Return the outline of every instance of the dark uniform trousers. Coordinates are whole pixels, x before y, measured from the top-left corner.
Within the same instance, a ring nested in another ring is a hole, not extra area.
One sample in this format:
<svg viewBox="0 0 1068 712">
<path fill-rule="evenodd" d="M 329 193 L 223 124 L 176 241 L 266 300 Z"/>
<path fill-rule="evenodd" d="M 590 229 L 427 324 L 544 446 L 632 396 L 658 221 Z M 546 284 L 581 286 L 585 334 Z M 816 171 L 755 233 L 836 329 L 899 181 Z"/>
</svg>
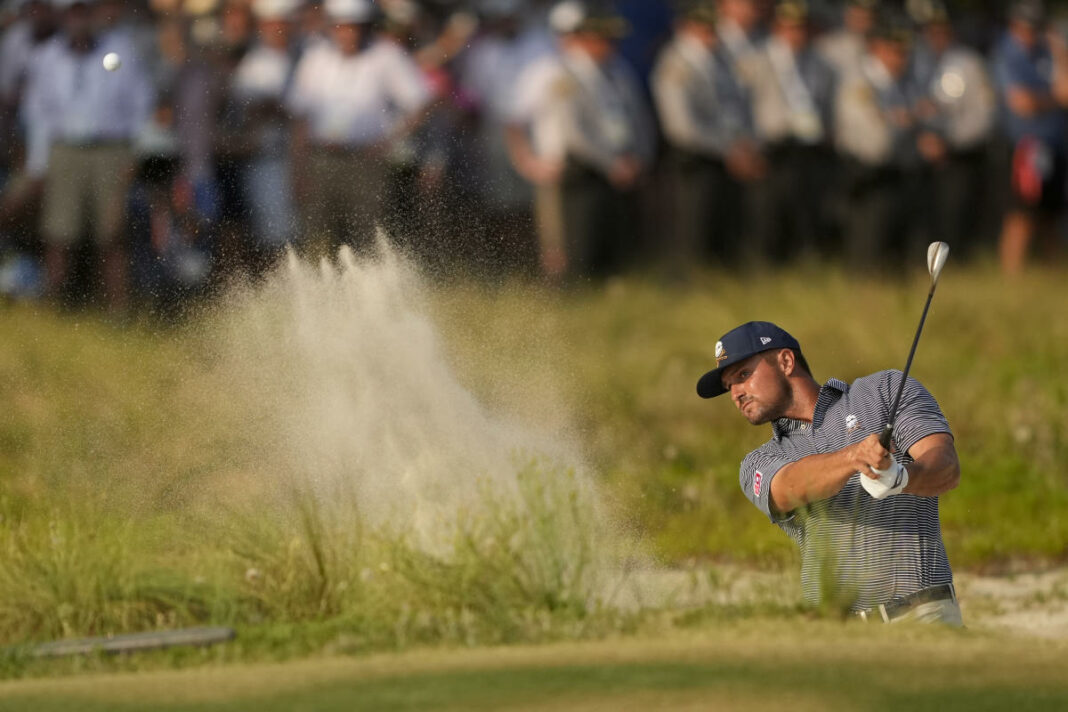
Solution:
<svg viewBox="0 0 1068 712">
<path fill-rule="evenodd" d="M 556 186 L 549 186 L 550 200 L 559 214 L 559 224 L 564 250 L 567 257 L 567 277 L 602 276 L 619 270 L 635 252 L 638 227 L 635 191 L 626 192 L 616 189 L 601 172 L 573 160 L 568 160 L 561 180 Z"/>
<path fill-rule="evenodd" d="M 908 253 L 917 236 L 923 187 L 922 175 L 919 168 L 912 170 L 896 165 L 871 166 L 846 158 L 843 169 L 846 200 L 843 231 L 843 254 L 852 267 L 876 268 L 886 260 L 895 260 Z"/>
<path fill-rule="evenodd" d="M 970 150 L 951 152 L 943 163 L 932 168 L 932 185 L 928 200 L 933 202 L 930 211 L 932 230 L 931 240 L 945 241 L 951 245 L 958 257 L 965 257 L 971 254 L 979 239 L 980 220 L 985 217 L 984 210 L 989 197 L 987 187 L 987 152 L 983 147 Z"/>
<path fill-rule="evenodd" d="M 692 265 L 694 260 L 732 261 L 737 255 L 737 245 L 742 219 L 740 186 L 730 176 L 722 160 L 710 155 L 696 153 L 672 147 L 665 156 L 665 165 L 669 176 L 671 241 L 670 250 L 674 262 L 681 266 Z"/>
<path fill-rule="evenodd" d="M 764 151 L 769 166 L 767 175 L 752 185 L 748 199 L 751 240 L 747 242 L 749 253 L 745 256 L 752 261 L 786 261 L 801 256 L 813 257 L 828 248 L 832 230 L 826 198 L 835 179 L 836 158 L 832 150 L 824 145 L 806 145 L 791 140 L 773 145 Z"/>
</svg>

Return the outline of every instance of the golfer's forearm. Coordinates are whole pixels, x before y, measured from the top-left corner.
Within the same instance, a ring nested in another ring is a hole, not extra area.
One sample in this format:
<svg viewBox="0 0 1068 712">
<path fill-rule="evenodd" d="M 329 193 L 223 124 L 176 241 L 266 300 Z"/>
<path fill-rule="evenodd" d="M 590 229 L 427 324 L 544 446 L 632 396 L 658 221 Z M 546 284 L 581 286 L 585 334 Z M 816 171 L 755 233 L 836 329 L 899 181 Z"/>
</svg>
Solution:
<svg viewBox="0 0 1068 712">
<path fill-rule="evenodd" d="M 960 469 L 958 460 L 954 449 L 950 447 L 931 450 L 912 463 L 906 466 L 909 473 L 909 483 L 904 492 L 920 496 L 937 496 L 955 488 L 958 484 L 960 479 Z"/>
<path fill-rule="evenodd" d="M 770 497 L 776 510 L 782 513 L 789 512 L 813 502 L 827 499 L 838 493 L 857 470 L 851 459 L 841 451 L 832 453 L 812 455 L 801 459 L 782 468 L 772 480 Z"/>
</svg>

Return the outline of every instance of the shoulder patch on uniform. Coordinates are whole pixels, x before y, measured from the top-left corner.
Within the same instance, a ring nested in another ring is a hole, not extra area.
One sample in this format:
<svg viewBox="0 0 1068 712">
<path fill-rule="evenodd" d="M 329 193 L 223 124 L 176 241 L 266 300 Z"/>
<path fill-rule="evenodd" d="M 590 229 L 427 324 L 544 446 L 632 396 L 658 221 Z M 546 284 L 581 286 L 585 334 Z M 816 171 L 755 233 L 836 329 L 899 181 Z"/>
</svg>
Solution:
<svg viewBox="0 0 1068 712">
<path fill-rule="evenodd" d="M 553 80 L 549 87 L 550 95 L 556 98 L 566 98 L 571 96 L 576 92 L 577 88 L 574 80 L 570 77 L 566 75 L 562 75 Z"/>
<path fill-rule="evenodd" d="M 871 87 L 863 83 L 859 83 L 853 88 L 852 92 L 854 100 L 860 103 L 872 104 L 875 103 L 875 93 Z"/>
<path fill-rule="evenodd" d="M 668 82 L 682 84 L 684 84 L 688 82 L 693 72 L 683 61 L 666 61 L 663 67 L 663 79 Z"/>
</svg>

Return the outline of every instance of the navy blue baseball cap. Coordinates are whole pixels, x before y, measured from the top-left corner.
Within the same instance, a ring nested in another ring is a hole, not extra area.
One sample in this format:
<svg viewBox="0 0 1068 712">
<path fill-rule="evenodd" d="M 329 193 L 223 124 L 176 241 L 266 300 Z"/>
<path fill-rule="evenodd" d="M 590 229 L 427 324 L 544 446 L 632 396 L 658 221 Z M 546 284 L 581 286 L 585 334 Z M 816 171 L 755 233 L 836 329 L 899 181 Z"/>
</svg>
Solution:
<svg viewBox="0 0 1068 712">
<path fill-rule="evenodd" d="M 735 328 L 723 335 L 714 348 L 717 368 L 703 375 L 697 385 L 697 392 L 703 398 L 712 398 L 727 392 L 722 383 L 722 371 L 733 364 L 743 361 L 756 354 L 771 350 L 787 348 L 797 350 L 800 354 L 800 346 L 796 339 L 779 327 L 769 322 L 751 321 Z"/>
</svg>

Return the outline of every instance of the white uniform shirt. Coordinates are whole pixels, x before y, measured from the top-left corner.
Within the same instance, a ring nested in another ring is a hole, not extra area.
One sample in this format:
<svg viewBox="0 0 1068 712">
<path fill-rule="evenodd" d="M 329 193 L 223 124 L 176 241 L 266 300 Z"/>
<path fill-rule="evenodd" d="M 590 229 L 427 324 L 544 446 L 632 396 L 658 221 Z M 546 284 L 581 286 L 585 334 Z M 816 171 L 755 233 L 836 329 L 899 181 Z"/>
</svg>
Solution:
<svg viewBox="0 0 1068 712">
<path fill-rule="evenodd" d="M 354 56 L 344 56 L 333 44 L 321 43 L 309 48 L 298 64 L 288 100 L 292 113 L 307 120 L 310 140 L 315 143 L 366 146 L 387 137 L 410 116 L 426 108 L 431 99 L 431 92 L 415 61 L 399 45 L 386 41 L 378 41 Z"/>
<path fill-rule="evenodd" d="M 49 151 L 54 141 L 89 143 L 100 141 L 131 141 L 143 127 L 151 114 L 154 92 L 135 53 L 124 56 L 120 70 L 109 72 L 101 64 L 102 55 L 114 48 L 102 43 L 85 54 L 72 52 L 67 37 L 60 36 L 50 41 L 35 52 L 29 69 L 22 109 L 28 132 L 27 171 L 32 175 L 41 175 L 46 168 Z"/>
<path fill-rule="evenodd" d="M 282 100 L 288 87 L 293 61 L 288 52 L 264 46 L 259 44 L 245 55 L 235 70 L 232 86 L 237 96 L 249 100 Z"/>
<path fill-rule="evenodd" d="M 533 150 L 542 158 L 560 160 L 572 156 L 605 172 L 610 170 L 616 159 L 629 155 L 647 162 L 652 158 L 653 148 L 652 124 L 636 79 L 620 60 L 612 60 L 600 68 L 583 54 L 559 52 L 536 61 L 520 77 L 510 123 L 529 126 Z"/>
<path fill-rule="evenodd" d="M 839 29 L 820 38 L 816 46 L 817 50 L 831 65 L 842 78 L 856 70 L 866 52 L 866 42 L 863 36 L 844 29 Z"/>
<path fill-rule="evenodd" d="M 940 57 L 927 89 L 939 109 L 938 126 L 951 148 L 963 150 L 973 149 L 987 140 L 994 128 L 996 116 L 996 100 L 993 87 L 981 56 L 967 48 L 959 46 L 949 49 Z"/>
</svg>

